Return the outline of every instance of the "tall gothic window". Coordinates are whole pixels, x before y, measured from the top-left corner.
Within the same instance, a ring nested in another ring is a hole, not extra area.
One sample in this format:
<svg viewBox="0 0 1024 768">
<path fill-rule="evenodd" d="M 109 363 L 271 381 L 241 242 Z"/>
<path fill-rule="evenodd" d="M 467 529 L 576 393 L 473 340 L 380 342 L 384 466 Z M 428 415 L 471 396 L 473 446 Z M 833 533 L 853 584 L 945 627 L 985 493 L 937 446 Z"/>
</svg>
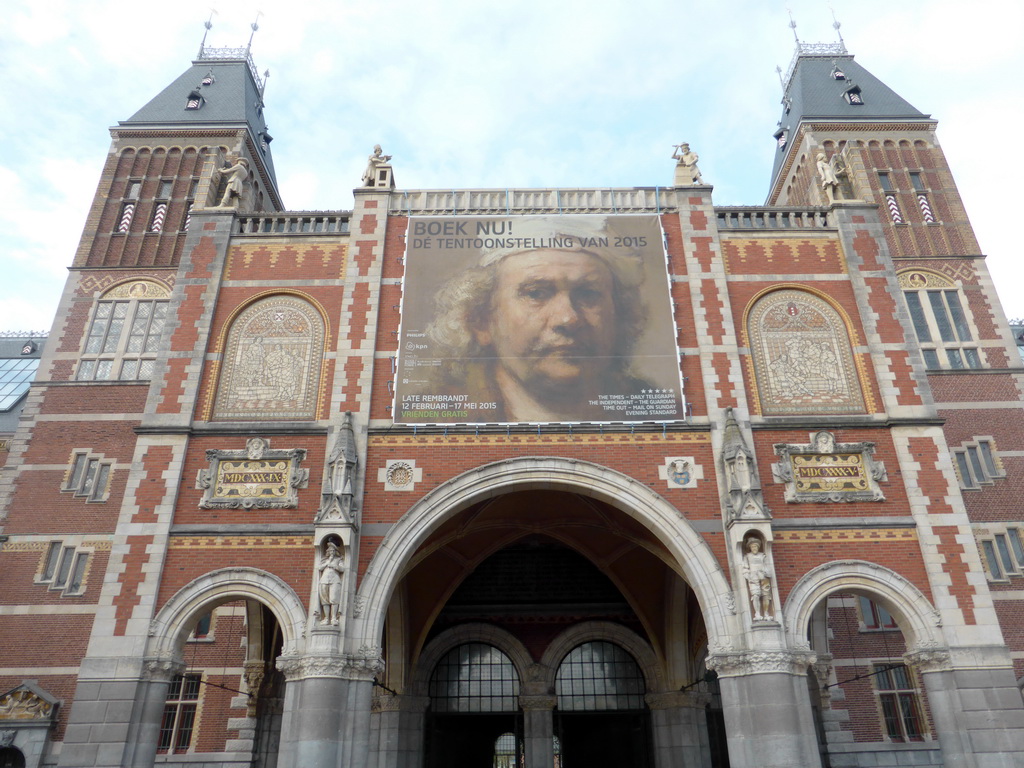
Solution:
<svg viewBox="0 0 1024 768">
<path fill-rule="evenodd" d="M 898 274 L 898 278 L 906 300 L 912 322 L 928 369 L 973 369 L 982 367 L 981 357 L 975 341 L 962 293 L 953 281 L 936 273 L 925 270 L 913 270 Z"/>
<path fill-rule="evenodd" d="M 223 367 L 214 407 L 214 418 L 224 420 L 308 420 L 317 418 L 324 347 L 325 325 L 320 313 L 307 301 L 293 295 L 275 295 L 256 301 L 239 313 L 231 325 L 223 353 Z"/>
<path fill-rule="evenodd" d="M 150 280 L 138 280 L 118 285 L 106 292 L 96 304 L 76 374 L 77 380 L 143 380 L 151 378 L 160 338 L 168 308 L 169 291 L 165 286 Z"/>
<path fill-rule="evenodd" d="M 866 409 L 845 323 L 836 309 L 823 299 L 805 291 L 785 289 L 771 292 L 759 299 L 748 312 L 747 329 L 762 413 L 766 415 L 805 413 L 862 413 Z"/>
</svg>

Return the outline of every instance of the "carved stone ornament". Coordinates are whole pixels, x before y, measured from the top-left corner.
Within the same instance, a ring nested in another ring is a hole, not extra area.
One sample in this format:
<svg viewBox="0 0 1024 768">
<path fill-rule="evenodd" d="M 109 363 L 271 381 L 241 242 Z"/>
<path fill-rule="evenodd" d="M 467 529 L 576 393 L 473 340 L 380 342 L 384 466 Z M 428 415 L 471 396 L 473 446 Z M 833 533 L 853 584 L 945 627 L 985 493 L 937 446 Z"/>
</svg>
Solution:
<svg viewBox="0 0 1024 768">
<path fill-rule="evenodd" d="M 920 646 L 907 652 L 904 656 L 905 663 L 921 672 L 951 671 L 953 667 L 950 649 L 936 645 L 937 646 Z"/>
<path fill-rule="evenodd" d="M 263 660 L 245 661 L 243 669 L 248 695 L 247 706 L 247 715 L 251 717 L 256 715 L 258 696 L 261 687 L 265 676 L 266 666 Z"/>
<path fill-rule="evenodd" d="M 781 460 L 771 466 L 775 482 L 786 484 L 784 496 L 788 503 L 819 502 L 885 501 L 885 497 L 878 483 L 888 481 L 884 463 L 874 459 L 875 444 L 869 442 L 837 443 L 833 434 L 827 431 L 820 431 L 811 435 L 808 445 L 776 444 L 774 450 Z"/>
<path fill-rule="evenodd" d="M 704 479 L 703 468 L 695 463 L 695 457 L 671 456 L 664 458 L 664 463 L 658 467 L 659 478 L 665 481 L 669 489 L 690 489 L 698 487 L 697 481 Z"/>
<path fill-rule="evenodd" d="M 262 438 L 250 438 L 245 450 L 207 450 L 208 468 L 199 471 L 195 487 L 204 491 L 199 508 L 263 509 L 270 508 L 294 508 L 298 506 L 297 490 L 308 486 L 309 470 L 298 467 L 306 455 L 305 449 L 272 450 L 268 441 Z"/>
<path fill-rule="evenodd" d="M 557 697 L 551 694 L 533 695 L 529 695 L 521 694 L 517 699 L 522 710 L 527 711 L 553 711 L 557 703 Z"/>
<path fill-rule="evenodd" d="M 12 746 L 15 738 L 17 734 L 17 730 L 13 729 L 9 729 L 7 730 L 0 730 L 0 748 L 4 748 Z"/>
<path fill-rule="evenodd" d="M 384 664 L 380 648 L 365 646 L 354 654 L 291 656 L 279 656 L 276 662 L 277 669 L 283 673 L 288 681 L 311 678 L 326 677 L 369 681 L 384 670 Z"/>
<path fill-rule="evenodd" d="M 153 681 L 169 681 L 176 675 L 183 673 L 185 669 L 185 664 L 181 661 L 168 658 L 150 658 L 145 660 L 144 665 L 144 675 L 145 679 Z"/>
<path fill-rule="evenodd" d="M 723 502 L 729 519 L 735 521 L 770 520 L 771 516 L 763 499 L 753 452 L 749 447 L 731 407 L 725 410 L 725 419 L 721 457 L 727 489 Z"/>
<path fill-rule="evenodd" d="M 734 677 L 754 674 L 783 673 L 798 675 L 805 675 L 809 666 L 817 660 L 816 654 L 808 651 L 779 650 L 732 653 L 710 653 L 705 662 L 707 668 L 716 672 L 722 677 Z"/>
<path fill-rule="evenodd" d="M 358 457 L 354 431 L 352 425 L 352 415 L 347 411 L 333 449 L 328 459 L 327 471 L 325 472 L 320 507 L 314 522 L 321 523 L 335 523 L 355 526 L 355 482 L 357 477 Z"/>
<path fill-rule="evenodd" d="M 388 459 L 384 467 L 378 471 L 378 481 L 383 483 L 386 491 L 414 491 L 416 484 L 422 480 L 423 469 L 417 467 L 414 459 Z"/>
<path fill-rule="evenodd" d="M 55 718 L 58 700 L 35 686 L 27 682 L 0 695 L 0 721 L 49 721 Z"/>
</svg>

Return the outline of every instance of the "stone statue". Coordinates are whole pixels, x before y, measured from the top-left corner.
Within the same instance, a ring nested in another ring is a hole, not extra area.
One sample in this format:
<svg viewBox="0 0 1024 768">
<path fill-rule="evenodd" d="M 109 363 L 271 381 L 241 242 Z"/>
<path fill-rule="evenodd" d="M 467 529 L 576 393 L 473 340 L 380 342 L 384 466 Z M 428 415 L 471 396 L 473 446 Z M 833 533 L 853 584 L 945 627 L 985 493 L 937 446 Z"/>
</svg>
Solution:
<svg viewBox="0 0 1024 768">
<path fill-rule="evenodd" d="M 677 186 L 690 186 L 704 183 L 697 165 L 699 158 L 698 154 L 690 150 L 689 144 L 685 142 L 675 146 L 672 157 L 677 160 L 675 182 Z"/>
<path fill-rule="evenodd" d="M 772 608 L 772 587 L 768 569 L 766 554 L 761 551 L 762 543 L 758 538 L 751 536 L 746 541 L 746 547 L 747 551 L 743 558 L 742 569 L 743 576 L 747 583 L 752 614 L 754 621 L 767 621 L 775 619 Z"/>
<path fill-rule="evenodd" d="M 369 156 L 366 168 L 362 176 L 362 185 L 365 187 L 373 187 L 376 183 L 378 168 L 387 165 L 393 156 L 387 155 L 383 155 L 381 145 L 378 144 L 374 146 L 373 153 Z"/>
<path fill-rule="evenodd" d="M 222 177 L 226 179 L 225 191 L 218 207 L 222 208 L 237 207 L 241 204 L 249 171 L 249 162 L 244 158 L 239 158 L 234 165 L 220 170 Z"/>
<path fill-rule="evenodd" d="M 823 152 L 819 152 L 816 156 L 816 163 L 818 174 L 821 180 L 821 187 L 825 192 L 830 203 L 834 201 L 835 197 L 835 193 L 839 186 L 839 182 L 836 173 Z"/>
<path fill-rule="evenodd" d="M 318 590 L 320 620 L 322 624 L 338 625 L 340 620 L 340 614 L 342 594 L 342 578 L 344 571 L 344 562 L 336 542 L 331 541 L 327 543 L 326 556 L 321 559 L 318 569 L 319 573 Z"/>
</svg>

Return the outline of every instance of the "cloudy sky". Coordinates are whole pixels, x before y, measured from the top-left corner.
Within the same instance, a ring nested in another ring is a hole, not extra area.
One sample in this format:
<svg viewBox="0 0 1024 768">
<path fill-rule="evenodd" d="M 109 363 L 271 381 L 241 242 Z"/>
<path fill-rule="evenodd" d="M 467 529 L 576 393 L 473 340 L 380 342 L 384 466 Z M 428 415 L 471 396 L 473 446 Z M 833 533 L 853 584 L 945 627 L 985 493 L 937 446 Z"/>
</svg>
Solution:
<svg viewBox="0 0 1024 768">
<path fill-rule="evenodd" d="M 767 195 L 781 92 L 776 65 L 786 68 L 795 48 L 787 8 L 792 9 L 801 41 L 834 42 L 833 7 L 848 48 L 861 63 L 919 109 L 939 119 L 939 135 L 1009 316 L 1024 317 L 1024 263 L 1011 226 L 1019 220 L 1016 152 L 1007 152 L 1024 120 L 1018 80 L 1024 69 L 1024 5 L 1018 2 L 755 0 L 688 2 L 684 0 L 516 0 L 506 3 L 453 0 L 306 1 L 302 0 L 180 0 L 170 5 L 100 0 L 6 0 L 0 36 L 0 331 L 49 329 L 109 145 L 107 127 L 127 118 L 188 67 L 199 45 L 212 4 L 215 10 L 208 46 L 244 46 L 258 17 L 252 52 L 259 70 L 269 69 L 267 116 L 281 191 L 288 209 L 348 209 L 370 148 L 378 141 L 393 158 L 397 183 L 403 188 L 655 186 L 672 184 L 672 145 L 687 140 L 701 156 L 701 169 L 718 205 L 762 205 Z"/>
</svg>

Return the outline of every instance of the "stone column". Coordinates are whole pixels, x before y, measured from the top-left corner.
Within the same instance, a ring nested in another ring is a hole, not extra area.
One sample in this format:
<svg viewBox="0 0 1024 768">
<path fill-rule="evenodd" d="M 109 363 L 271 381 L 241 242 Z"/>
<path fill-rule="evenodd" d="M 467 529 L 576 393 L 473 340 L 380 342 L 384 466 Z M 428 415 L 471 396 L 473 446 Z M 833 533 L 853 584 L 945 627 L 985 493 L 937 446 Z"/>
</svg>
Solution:
<svg viewBox="0 0 1024 768">
<path fill-rule="evenodd" d="M 708 744 L 706 714 L 705 708 L 710 701 L 710 694 L 685 691 L 668 691 L 647 694 L 646 700 L 651 712 L 652 730 L 656 768 L 694 768 L 710 765 L 710 753 Z"/>
<path fill-rule="evenodd" d="M 759 651 L 716 653 L 709 656 L 705 665 L 718 673 L 723 705 L 731 768 L 817 768 L 821 766 L 806 677 L 808 667 L 815 659 L 814 654 L 806 651 L 766 650 Z"/>
<path fill-rule="evenodd" d="M 1012 663 L 1006 649 L 987 646 L 974 648 L 921 649 L 907 653 L 904 660 L 920 674 L 928 696 L 928 701 L 945 768 L 1011 768 L 1024 764 L 1024 702 L 1017 687 Z"/>
<path fill-rule="evenodd" d="M 524 715 L 524 731 L 525 765 L 530 766 L 550 766 L 554 764 L 553 736 L 554 738 L 553 711 L 557 702 L 557 697 L 550 694 L 520 694 L 519 703 Z"/>
<path fill-rule="evenodd" d="M 342 728 L 342 713 L 347 695 L 348 681 L 344 678 L 347 662 L 341 654 L 278 657 L 277 666 L 285 675 L 285 692 L 279 758 L 279 765 L 337 766 Z"/>
<path fill-rule="evenodd" d="M 140 704 L 137 716 L 132 719 L 125 751 L 128 765 L 134 768 L 147 768 L 154 765 L 163 714 L 171 681 L 175 676 L 183 673 L 186 665 L 181 661 L 162 659 L 147 659 L 144 665 L 143 678 L 139 685 L 137 699 Z"/>
<path fill-rule="evenodd" d="M 392 694 L 378 689 L 373 696 L 371 722 L 371 743 L 369 765 L 375 768 L 417 768 L 421 767 L 424 738 L 424 716 L 430 698 L 403 694 Z"/>
</svg>

